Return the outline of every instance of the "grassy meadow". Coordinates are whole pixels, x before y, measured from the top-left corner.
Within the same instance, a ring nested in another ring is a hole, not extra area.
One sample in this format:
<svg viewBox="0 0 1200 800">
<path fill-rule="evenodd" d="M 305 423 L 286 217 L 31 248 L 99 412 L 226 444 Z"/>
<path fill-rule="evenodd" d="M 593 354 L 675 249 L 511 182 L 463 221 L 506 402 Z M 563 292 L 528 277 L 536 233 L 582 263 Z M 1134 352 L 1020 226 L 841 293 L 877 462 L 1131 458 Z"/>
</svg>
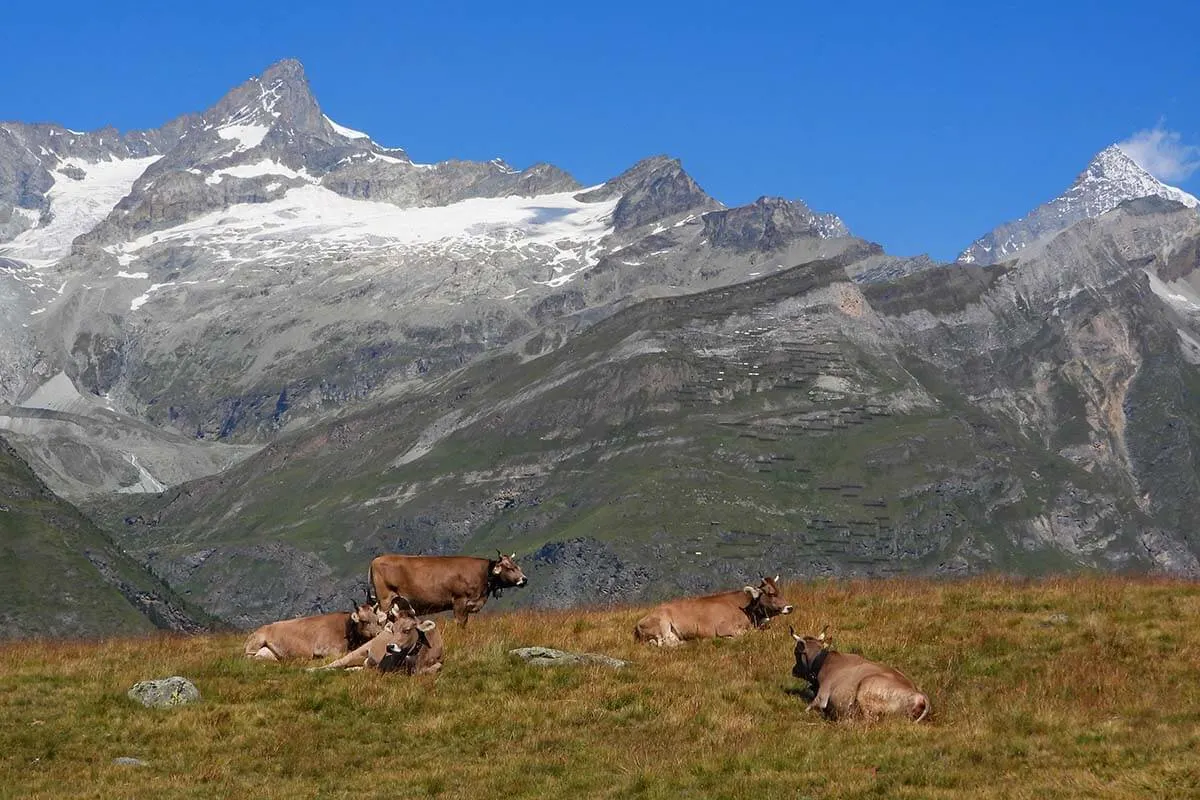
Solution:
<svg viewBox="0 0 1200 800">
<path fill-rule="evenodd" d="M 630 632 L 642 609 L 483 614 L 462 631 L 441 616 L 447 650 L 444 671 L 434 679 L 360 673 L 308 674 L 302 666 L 251 663 L 240 656 L 242 635 L 133 638 L 81 643 L 23 642 L 0 644 L 0 796 L 93 798 L 518 797 L 723 798 L 1184 797 L 1200 792 L 1200 584 L 1166 580 L 1079 577 L 1024 581 L 989 578 L 958 582 L 890 581 L 792 583 L 786 588 L 798 611 L 738 640 L 698 642 L 667 650 L 635 645 Z M 930 696 L 934 710 L 928 722 L 828 722 L 805 712 L 800 682 L 793 679 L 788 621 L 812 633 L 828 622 L 838 647 L 900 667 Z M 507 655 L 509 649 L 530 644 L 600 652 L 634 661 L 629 669 L 529 667 Z M 144 709 L 124 696 L 136 680 L 179 674 L 198 684 L 202 702 L 165 711 Z M 121 755 L 143 759 L 147 766 L 114 766 Z"/>
</svg>

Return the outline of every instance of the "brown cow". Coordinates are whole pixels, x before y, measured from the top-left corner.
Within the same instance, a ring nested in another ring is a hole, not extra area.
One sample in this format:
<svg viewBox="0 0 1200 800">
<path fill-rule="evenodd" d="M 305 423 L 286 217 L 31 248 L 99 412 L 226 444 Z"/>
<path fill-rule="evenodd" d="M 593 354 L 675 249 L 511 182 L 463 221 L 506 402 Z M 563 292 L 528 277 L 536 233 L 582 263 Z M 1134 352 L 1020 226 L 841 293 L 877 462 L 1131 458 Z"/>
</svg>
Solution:
<svg viewBox="0 0 1200 800">
<path fill-rule="evenodd" d="M 773 616 L 792 613 L 793 607 L 786 603 L 778 588 L 776 578 L 763 578 L 758 588 L 748 585 L 740 590 L 672 601 L 657 607 L 637 623 L 634 632 L 636 641 L 648 642 L 661 646 L 673 646 L 690 639 L 739 636 L 753 628 L 760 628 Z"/>
<path fill-rule="evenodd" d="M 393 554 L 377 556 L 370 564 L 368 583 L 374 589 L 376 601 L 381 608 L 390 608 L 397 597 L 402 596 L 412 604 L 414 614 L 431 614 L 452 609 L 459 624 L 465 626 L 469 614 L 480 612 L 489 597 L 499 597 L 505 588 L 526 586 L 527 579 L 515 561 L 515 553 L 510 556 L 499 554 L 497 559 L 457 556 L 417 556 Z"/>
<path fill-rule="evenodd" d="M 909 678 L 897 670 L 868 660 L 855 654 L 844 654 L 832 649 L 824 631 L 819 637 L 797 635 L 793 628 L 791 632 L 795 642 L 793 676 L 809 683 L 814 695 L 806 710 L 819 709 L 829 718 L 860 716 L 873 720 L 887 714 L 904 715 L 919 722 L 929 714 L 931 706 L 928 697 L 919 691 Z"/>
<path fill-rule="evenodd" d="M 381 632 L 389 617 L 372 604 L 357 605 L 353 612 L 340 612 L 278 621 L 258 628 L 246 640 L 244 650 L 246 657 L 271 660 L 323 658 L 343 654 L 372 639 Z"/>
<path fill-rule="evenodd" d="M 401 672 L 411 675 L 435 674 L 442 667 L 443 640 L 434 620 L 418 621 L 415 617 L 405 616 L 388 625 L 388 629 L 360 647 L 340 658 L 317 669 L 357 669 L 365 667 L 378 669 L 383 672 Z"/>
</svg>

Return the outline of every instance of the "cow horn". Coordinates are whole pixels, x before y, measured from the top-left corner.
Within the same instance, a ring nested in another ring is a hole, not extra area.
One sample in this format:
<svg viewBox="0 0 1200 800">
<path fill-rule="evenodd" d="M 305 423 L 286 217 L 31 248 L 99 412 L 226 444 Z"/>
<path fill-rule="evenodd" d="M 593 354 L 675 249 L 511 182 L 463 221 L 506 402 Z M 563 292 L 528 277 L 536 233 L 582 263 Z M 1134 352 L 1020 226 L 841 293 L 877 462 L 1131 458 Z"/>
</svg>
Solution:
<svg viewBox="0 0 1200 800">
<path fill-rule="evenodd" d="M 818 638 L 819 641 L 823 642 L 827 641 L 827 638 L 829 627 L 827 623 L 823 628 Z"/>
<path fill-rule="evenodd" d="M 778 583 L 779 579 L 780 579 L 780 575 L 776 575 L 773 580 L 773 582 Z"/>
<path fill-rule="evenodd" d="M 798 642 L 802 640 L 803 637 L 799 636 L 795 631 L 794 626 L 789 626 L 789 631 L 793 639 Z"/>
</svg>

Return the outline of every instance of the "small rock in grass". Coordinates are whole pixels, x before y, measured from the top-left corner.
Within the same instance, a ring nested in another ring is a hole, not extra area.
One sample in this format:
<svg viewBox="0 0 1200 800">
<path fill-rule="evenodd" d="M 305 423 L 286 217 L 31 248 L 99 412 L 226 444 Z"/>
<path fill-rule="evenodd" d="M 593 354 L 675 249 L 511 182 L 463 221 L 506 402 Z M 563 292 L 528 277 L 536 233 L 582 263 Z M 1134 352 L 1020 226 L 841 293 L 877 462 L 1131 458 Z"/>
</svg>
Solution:
<svg viewBox="0 0 1200 800">
<path fill-rule="evenodd" d="M 173 676 L 168 678 L 143 681 L 136 684 L 128 690 L 127 695 L 148 708 L 166 708 L 196 702 L 202 698 L 196 686 L 188 680 L 179 676 Z"/>
<path fill-rule="evenodd" d="M 148 766 L 147 762 L 133 757 L 118 757 L 113 759 L 113 765 L 130 766 Z"/>
<path fill-rule="evenodd" d="M 1055 613 L 1044 619 L 1041 623 L 1045 626 L 1050 626 L 1063 625 L 1070 622 L 1070 617 L 1064 613 Z"/>
<path fill-rule="evenodd" d="M 578 653 L 543 647 L 527 647 L 511 650 L 509 654 L 524 660 L 528 663 L 535 666 L 577 666 L 591 664 L 598 664 L 618 669 L 628 666 L 629 662 L 608 656 L 591 653 Z"/>
</svg>

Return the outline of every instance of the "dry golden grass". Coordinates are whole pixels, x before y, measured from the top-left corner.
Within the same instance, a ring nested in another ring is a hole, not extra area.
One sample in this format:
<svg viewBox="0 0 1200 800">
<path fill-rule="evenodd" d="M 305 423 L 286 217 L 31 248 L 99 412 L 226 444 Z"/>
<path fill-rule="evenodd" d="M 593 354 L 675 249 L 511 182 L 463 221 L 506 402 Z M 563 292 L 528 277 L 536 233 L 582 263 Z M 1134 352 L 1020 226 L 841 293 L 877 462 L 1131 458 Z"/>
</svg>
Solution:
<svg viewBox="0 0 1200 800">
<path fill-rule="evenodd" d="M 672 797 L 973 797 L 1056 798 L 1197 796 L 1200 777 L 1200 584 L 1090 577 L 1029 582 L 987 579 L 948 583 L 913 581 L 793 584 L 788 593 L 799 609 L 790 621 L 809 632 L 831 622 L 837 646 L 900 667 L 932 698 L 931 722 L 830 723 L 803 712 L 786 620 L 737 640 L 693 643 L 670 651 L 635 645 L 630 634 L 639 609 L 481 616 L 461 631 L 444 619 L 447 655 L 441 676 L 415 679 L 367 673 L 309 674 L 300 667 L 246 662 L 240 655 L 241 637 L 159 638 L 81 643 L 17 643 L 0 646 L 0 711 L 3 717 L 0 792 L 5 797 Z M 608 653 L 636 662 L 631 669 L 546 670 L 527 666 L 508 657 L 509 648 L 535 644 Z M 192 678 L 205 696 L 200 704 L 164 711 L 145 710 L 124 696 L 134 681 L 175 674 Z M 112 765 L 118 755 L 144 759 L 145 768 Z M 1067 614 L 1066 623 L 1046 624 L 1053 614 Z"/>
</svg>

